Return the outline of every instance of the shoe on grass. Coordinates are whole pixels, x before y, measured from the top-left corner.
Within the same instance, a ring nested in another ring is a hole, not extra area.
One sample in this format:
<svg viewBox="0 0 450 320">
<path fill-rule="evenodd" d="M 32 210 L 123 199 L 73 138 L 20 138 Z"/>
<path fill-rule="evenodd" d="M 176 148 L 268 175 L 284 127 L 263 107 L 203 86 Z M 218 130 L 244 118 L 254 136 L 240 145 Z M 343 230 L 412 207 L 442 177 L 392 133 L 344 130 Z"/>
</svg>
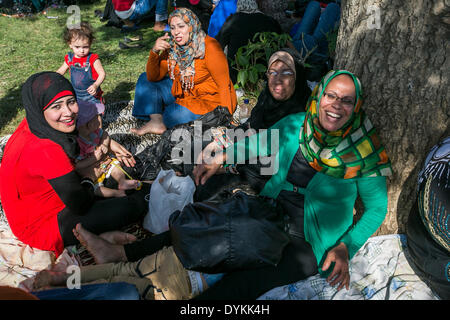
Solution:
<svg viewBox="0 0 450 320">
<path fill-rule="evenodd" d="M 119 48 L 122 49 L 140 48 L 142 48 L 145 46 L 141 43 L 127 43 L 120 41 L 119 42 Z"/>
<path fill-rule="evenodd" d="M 127 36 L 129 37 L 125 36 L 124 39 L 124 43 L 129 43 L 142 41 L 143 40 L 143 36 L 141 35 L 137 35 L 139 36 Z"/>
</svg>

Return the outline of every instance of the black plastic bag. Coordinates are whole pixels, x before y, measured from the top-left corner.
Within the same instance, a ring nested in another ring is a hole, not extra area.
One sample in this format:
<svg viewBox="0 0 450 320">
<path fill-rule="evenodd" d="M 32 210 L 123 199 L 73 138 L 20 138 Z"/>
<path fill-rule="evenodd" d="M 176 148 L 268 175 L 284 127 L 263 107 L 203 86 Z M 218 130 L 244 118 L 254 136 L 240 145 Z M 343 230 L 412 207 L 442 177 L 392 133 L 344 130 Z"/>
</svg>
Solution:
<svg viewBox="0 0 450 320">
<path fill-rule="evenodd" d="M 177 161 L 177 159 L 172 159 L 172 149 L 178 145 L 179 141 L 172 141 L 172 135 L 175 130 L 182 129 L 189 135 L 192 142 L 194 141 L 194 121 L 188 123 L 178 125 L 164 132 L 158 142 L 148 147 L 136 156 L 140 160 L 139 167 L 141 173 L 140 180 L 154 180 L 161 169 L 168 170 L 172 169 L 177 172 L 180 172 L 183 176 L 192 174 L 196 157 L 193 151 L 194 146 L 192 143 L 191 156 L 189 161 L 185 162 Z M 199 117 L 196 121 L 201 123 L 201 129 L 202 133 L 213 127 L 224 126 L 231 129 L 232 116 L 226 107 L 218 106 L 214 110 Z M 202 149 L 212 141 L 202 141 Z M 196 137 L 201 139 L 204 137 Z"/>
<path fill-rule="evenodd" d="M 285 245 L 290 241 L 285 229 L 283 213 L 275 206 L 274 201 L 251 195 L 238 191 L 227 199 L 220 201 L 208 201 L 189 204 L 181 211 L 176 211 L 169 217 L 169 225 L 174 251 L 186 269 L 208 273 L 220 273 L 243 269 L 252 269 L 267 266 L 274 266 L 279 262 Z"/>
</svg>

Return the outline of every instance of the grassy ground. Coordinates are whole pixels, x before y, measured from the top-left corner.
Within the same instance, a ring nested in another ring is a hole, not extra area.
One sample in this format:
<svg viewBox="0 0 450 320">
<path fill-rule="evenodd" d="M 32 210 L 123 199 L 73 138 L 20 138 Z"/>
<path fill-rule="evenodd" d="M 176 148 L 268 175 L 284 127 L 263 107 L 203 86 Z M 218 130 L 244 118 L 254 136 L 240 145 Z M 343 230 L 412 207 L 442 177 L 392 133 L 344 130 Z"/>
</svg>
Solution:
<svg viewBox="0 0 450 320">
<path fill-rule="evenodd" d="M 21 102 L 20 90 L 23 83 L 32 74 L 40 71 L 57 70 L 64 61 L 64 56 L 69 50 L 68 46 L 62 41 L 62 33 L 70 14 L 66 14 L 66 8 L 46 10 L 46 15 L 42 13 L 26 18 L 13 18 L 0 15 L 0 136 L 12 133 L 25 115 Z M 139 75 L 144 72 L 149 50 L 159 34 L 151 29 L 153 22 L 144 23 L 142 28 L 131 35 L 143 34 L 145 47 L 124 50 L 119 48 L 118 43 L 125 37 L 118 28 L 105 26 L 106 22 L 102 22 L 93 14 L 96 9 L 103 11 L 106 0 L 99 0 L 98 2 L 88 5 L 80 5 L 82 20 L 89 21 L 96 31 L 96 40 L 90 50 L 98 54 L 106 73 L 106 78 L 102 86 L 106 103 L 134 99 L 135 84 Z M 58 17 L 56 20 L 47 17 Z M 67 73 L 66 78 L 70 79 Z"/>
</svg>

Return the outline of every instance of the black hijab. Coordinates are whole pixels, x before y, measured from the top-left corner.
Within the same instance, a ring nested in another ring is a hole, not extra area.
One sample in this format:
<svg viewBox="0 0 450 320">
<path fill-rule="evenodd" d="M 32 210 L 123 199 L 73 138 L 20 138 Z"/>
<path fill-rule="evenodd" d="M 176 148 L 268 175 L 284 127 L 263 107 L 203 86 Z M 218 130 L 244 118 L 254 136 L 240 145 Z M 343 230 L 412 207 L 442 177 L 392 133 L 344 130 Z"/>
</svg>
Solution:
<svg viewBox="0 0 450 320">
<path fill-rule="evenodd" d="M 27 122 L 31 132 L 38 137 L 42 139 L 49 139 L 60 145 L 68 156 L 73 159 L 77 157 L 79 153 L 79 147 L 77 141 L 77 132 L 69 133 L 64 133 L 54 129 L 50 126 L 44 117 L 44 110 L 54 101 L 62 97 L 70 95 L 75 96 L 75 92 L 70 82 L 63 76 L 55 72 L 41 72 L 30 76 L 24 84 L 22 88 L 22 100 L 26 113 Z"/>
<path fill-rule="evenodd" d="M 288 99 L 284 101 L 278 101 L 270 94 L 268 82 L 258 98 L 258 102 L 252 110 L 250 117 L 247 122 L 250 126 L 252 128 L 256 130 L 261 129 L 267 129 L 286 116 L 290 114 L 297 113 L 305 111 L 308 98 L 310 97 L 311 91 L 307 85 L 305 68 L 301 62 L 301 56 L 293 50 L 289 48 L 284 48 L 279 51 L 287 51 L 293 58 L 295 63 L 296 73 L 295 90 L 292 96 Z"/>
</svg>

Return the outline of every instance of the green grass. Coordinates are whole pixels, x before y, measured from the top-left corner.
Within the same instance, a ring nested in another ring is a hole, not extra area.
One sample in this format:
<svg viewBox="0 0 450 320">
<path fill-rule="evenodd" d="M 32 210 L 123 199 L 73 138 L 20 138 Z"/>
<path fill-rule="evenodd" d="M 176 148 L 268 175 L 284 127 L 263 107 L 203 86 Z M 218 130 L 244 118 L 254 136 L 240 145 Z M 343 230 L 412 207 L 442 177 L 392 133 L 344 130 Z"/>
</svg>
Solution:
<svg viewBox="0 0 450 320">
<path fill-rule="evenodd" d="M 65 9 L 50 9 L 45 16 L 42 12 L 31 17 L 21 18 L 15 18 L 0 16 L 0 136 L 12 133 L 25 115 L 21 100 L 21 86 L 31 74 L 42 71 L 56 71 L 61 65 L 69 49 L 62 39 L 62 33 L 69 15 Z M 149 50 L 159 34 L 151 29 L 153 22 L 149 21 L 142 25 L 142 29 L 135 31 L 132 35 L 143 34 L 145 47 L 124 50 L 119 48 L 118 43 L 125 37 L 118 28 L 105 26 L 106 22 L 102 22 L 93 14 L 96 9 L 103 11 L 106 0 L 102 0 L 93 4 L 87 5 L 80 5 L 82 21 L 89 21 L 95 30 L 96 39 L 92 46 L 91 51 L 98 54 L 106 73 L 106 78 L 102 85 L 105 99 L 107 103 L 134 99 L 134 93 L 135 85 L 139 75 L 144 72 Z M 58 19 L 50 19 L 46 16 L 58 17 Z M 71 79 L 67 73 L 66 78 Z"/>
</svg>

